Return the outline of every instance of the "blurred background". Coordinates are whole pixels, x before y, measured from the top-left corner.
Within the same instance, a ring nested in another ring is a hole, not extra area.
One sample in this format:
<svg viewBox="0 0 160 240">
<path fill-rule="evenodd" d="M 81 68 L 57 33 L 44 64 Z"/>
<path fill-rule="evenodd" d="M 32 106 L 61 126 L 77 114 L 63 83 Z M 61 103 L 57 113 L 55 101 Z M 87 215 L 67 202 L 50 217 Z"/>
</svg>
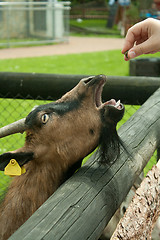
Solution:
<svg viewBox="0 0 160 240">
<path fill-rule="evenodd" d="M 69 35 L 76 34 L 96 34 L 105 36 L 107 35 L 118 36 L 125 36 L 127 29 L 137 22 L 146 18 L 151 17 L 159 19 L 160 15 L 160 0 L 99 0 L 95 1 L 89 0 L 76 0 L 68 1 L 46 0 L 25 0 L 27 1 L 19 0 L 14 0 L 6 1 L 0 1 L 0 46 L 3 47 L 14 45 L 39 44 L 68 41 Z"/>
<path fill-rule="evenodd" d="M 117 1 L 113 0 L 98 0 L 94 1 L 88 0 L 77 0 L 67 1 L 47 0 L 39 1 L 35 0 L 17 1 L 12 0 L 8 1 L 0 1 L 0 51 L 3 56 L 2 48 L 20 48 L 23 46 L 28 46 L 28 51 L 32 51 L 31 46 L 37 46 L 56 45 L 57 48 L 61 46 L 61 43 L 69 43 L 71 37 L 78 37 L 82 38 L 89 37 L 91 42 L 93 37 L 100 38 L 124 38 L 127 31 L 133 24 L 149 17 L 160 19 L 160 0 L 121 0 Z M 0 72 L 17 72 L 69 74 L 83 74 L 94 75 L 102 73 L 107 75 L 126 76 L 130 75 L 129 63 L 123 61 L 120 50 L 98 52 L 70 54 L 61 56 L 55 55 L 51 56 L 23 58 L 7 59 L 0 59 Z M 35 105 L 43 104 L 51 98 L 49 95 L 46 99 L 39 95 L 36 98 L 29 94 L 22 98 L 18 92 L 13 96 L 10 92 L 3 94 L 0 88 L 0 127 L 4 126 L 17 120 L 27 116 L 27 115 Z M 0 154 L 13 150 L 23 146 L 25 136 L 17 134 L 0 140 Z M 0 172 L 0 199 L 3 199 L 4 194 L 10 181 L 10 177 L 4 176 L 4 172 Z M 140 105 L 126 105 L 126 112 L 123 119 L 119 124 L 119 128 L 135 112 L 139 109 Z M 150 72 L 146 73 L 148 68 L 142 67 L 146 70 L 140 73 L 132 71 L 132 75 L 160 76 L 160 73 Z M 153 156 L 144 173 L 156 162 L 156 156 Z M 159 53 L 153 57 L 159 58 Z M 7 88 L 7 81 L 4 87 Z M 42 84 L 37 81 L 37 84 Z M 56 100 L 53 95 L 53 100 Z M 150 58 L 153 56 L 147 56 Z"/>
</svg>

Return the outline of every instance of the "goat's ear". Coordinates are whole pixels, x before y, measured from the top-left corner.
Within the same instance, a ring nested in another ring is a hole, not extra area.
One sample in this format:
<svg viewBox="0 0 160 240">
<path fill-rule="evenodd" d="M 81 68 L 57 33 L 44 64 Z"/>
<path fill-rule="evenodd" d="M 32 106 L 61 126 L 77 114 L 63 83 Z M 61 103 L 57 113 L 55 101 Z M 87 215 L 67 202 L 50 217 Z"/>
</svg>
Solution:
<svg viewBox="0 0 160 240">
<path fill-rule="evenodd" d="M 32 152 L 9 152 L 5 153 L 1 155 L 0 156 L 0 171 L 4 171 L 5 168 L 9 163 L 11 159 L 15 159 L 18 163 L 21 167 L 22 166 L 28 162 L 33 159 L 34 155 L 34 153 Z"/>
</svg>

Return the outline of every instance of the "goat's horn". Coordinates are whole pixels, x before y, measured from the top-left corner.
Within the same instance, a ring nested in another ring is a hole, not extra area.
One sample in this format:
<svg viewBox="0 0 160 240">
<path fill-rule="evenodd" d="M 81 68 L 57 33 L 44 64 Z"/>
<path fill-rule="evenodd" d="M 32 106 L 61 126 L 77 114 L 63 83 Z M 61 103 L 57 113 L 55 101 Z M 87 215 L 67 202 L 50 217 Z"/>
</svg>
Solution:
<svg viewBox="0 0 160 240">
<path fill-rule="evenodd" d="M 25 119 L 24 117 L 23 119 L 19 120 L 8 125 L 1 128 L 0 129 L 0 138 L 10 135 L 17 133 L 22 133 L 26 130 Z"/>
</svg>

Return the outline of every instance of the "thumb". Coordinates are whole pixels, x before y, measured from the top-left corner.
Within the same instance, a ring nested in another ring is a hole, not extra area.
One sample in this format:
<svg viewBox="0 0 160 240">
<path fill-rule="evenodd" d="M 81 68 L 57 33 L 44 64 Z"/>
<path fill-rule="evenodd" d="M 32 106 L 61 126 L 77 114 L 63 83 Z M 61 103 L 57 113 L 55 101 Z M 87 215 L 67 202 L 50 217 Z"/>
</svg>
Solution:
<svg viewBox="0 0 160 240">
<path fill-rule="evenodd" d="M 143 54 L 151 53 L 152 52 L 156 52 L 157 50 L 157 46 L 154 46 L 152 39 L 153 38 L 150 38 L 144 42 L 139 44 L 140 45 L 136 45 L 128 51 L 128 59 L 131 59 Z"/>
</svg>

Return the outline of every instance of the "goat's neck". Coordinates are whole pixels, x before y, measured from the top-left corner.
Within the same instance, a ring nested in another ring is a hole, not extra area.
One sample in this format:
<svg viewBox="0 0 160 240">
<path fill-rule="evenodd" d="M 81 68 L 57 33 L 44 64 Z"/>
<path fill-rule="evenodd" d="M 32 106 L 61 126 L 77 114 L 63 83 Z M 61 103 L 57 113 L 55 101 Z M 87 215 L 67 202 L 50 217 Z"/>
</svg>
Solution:
<svg viewBox="0 0 160 240">
<path fill-rule="evenodd" d="M 7 193 L 6 198 L 9 198 L 11 190 L 14 196 L 14 199 L 18 198 L 19 200 L 23 198 L 23 203 L 29 201 L 31 201 L 32 209 L 32 213 L 46 200 L 59 186 L 60 184 L 66 180 L 66 178 L 70 177 L 74 172 L 80 165 L 81 161 L 75 162 L 77 163 L 72 165 L 74 166 L 69 166 L 67 159 L 63 159 L 57 158 L 59 159 L 42 159 L 38 159 L 30 161 L 29 163 L 25 165 L 26 171 L 26 173 L 14 178 Z"/>
<path fill-rule="evenodd" d="M 62 160 L 58 159 L 54 159 L 54 161 L 48 161 L 43 159 L 43 161 L 32 161 L 25 166 L 26 168 L 26 174 L 25 174 L 21 176 L 21 180 L 23 184 L 26 183 L 26 187 L 29 192 L 31 187 L 32 188 L 31 195 L 34 192 L 38 199 L 41 198 L 41 204 L 57 189 L 63 180 L 64 172 L 66 171 L 66 167 L 60 164 Z M 39 194 L 40 195 L 42 196 L 40 198 Z"/>
</svg>

